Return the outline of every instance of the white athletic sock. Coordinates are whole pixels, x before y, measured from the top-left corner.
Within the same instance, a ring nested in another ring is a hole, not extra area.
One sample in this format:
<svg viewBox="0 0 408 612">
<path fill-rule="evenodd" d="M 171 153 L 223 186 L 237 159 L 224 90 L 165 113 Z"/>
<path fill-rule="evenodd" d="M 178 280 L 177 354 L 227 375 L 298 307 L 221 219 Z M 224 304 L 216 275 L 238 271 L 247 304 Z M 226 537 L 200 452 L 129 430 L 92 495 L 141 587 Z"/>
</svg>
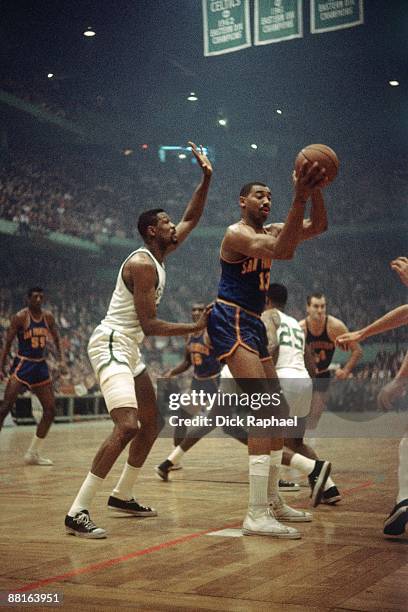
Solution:
<svg viewBox="0 0 408 612">
<path fill-rule="evenodd" d="M 39 453 L 43 446 L 45 439 L 46 438 L 40 438 L 35 434 L 32 440 L 27 452 L 34 453 Z"/>
<path fill-rule="evenodd" d="M 68 510 L 68 515 L 72 517 L 82 510 L 89 510 L 89 507 L 94 497 L 104 481 L 105 480 L 89 472 L 84 481 L 69 511 Z"/>
<path fill-rule="evenodd" d="M 141 468 L 137 467 L 133 467 L 126 462 L 121 475 L 117 484 L 112 493 L 113 496 L 123 500 L 129 500 L 133 498 L 133 488 L 139 474 Z"/>
<path fill-rule="evenodd" d="M 290 466 L 298 470 L 302 473 L 308 475 L 312 472 L 315 466 L 315 460 L 309 458 L 302 455 L 296 452 L 292 457 L 290 461 Z"/>
<path fill-rule="evenodd" d="M 270 451 L 270 463 L 268 483 L 268 503 L 271 503 L 279 497 L 279 479 L 282 457 L 283 451 L 282 449 L 278 451 Z"/>
<path fill-rule="evenodd" d="M 408 499 L 408 437 L 402 437 L 399 447 L 399 468 L 398 472 L 399 486 L 399 490 L 397 498 L 397 504 L 403 500 Z"/>
<path fill-rule="evenodd" d="M 266 509 L 268 505 L 268 483 L 270 464 L 270 459 L 269 455 L 249 455 L 249 501 L 248 510 L 259 510 Z"/>
<path fill-rule="evenodd" d="M 335 484 L 333 480 L 332 480 L 330 476 L 329 476 L 324 487 L 324 491 L 326 491 L 330 488 L 334 486 L 335 486 Z"/>
<path fill-rule="evenodd" d="M 176 464 L 180 462 L 184 454 L 184 453 L 183 449 L 179 446 L 178 446 L 169 454 L 168 459 L 170 461 L 174 464 Z"/>
</svg>

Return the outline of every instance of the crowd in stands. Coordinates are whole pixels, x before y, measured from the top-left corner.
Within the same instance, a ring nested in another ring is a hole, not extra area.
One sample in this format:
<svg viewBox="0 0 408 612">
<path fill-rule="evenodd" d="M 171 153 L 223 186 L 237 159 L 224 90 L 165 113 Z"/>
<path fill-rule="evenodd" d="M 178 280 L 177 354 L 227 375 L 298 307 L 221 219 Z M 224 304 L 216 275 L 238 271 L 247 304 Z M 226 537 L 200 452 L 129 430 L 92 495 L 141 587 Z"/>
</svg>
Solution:
<svg viewBox="0 0 408 612">
<path fill-rule="evenodd" d="M 100 237 L 135 238 L 135 219 L 140 211 L 148 208 L 162 207 L 177 221 L 180 217 L 200 178 L 199 170 L 188 160 L 173 160 L 163 164 L 157 159 L 139 163 L 118 175 L 106 164 L 99 162 L 94 158 L 79 158 L 74 155 L 57 156 L 53 155 L 30 156 L 26 154 L 12 157 L 0 171 L 0 218 L 17 223 L 22 234 L 34 231 L 45 233 L 53 231 L 95 241 Z M 331 227 L 376 223 L 383 220 L 389 223 L 404 218 L 404 205 L 408 196 L 408 167 L 401 159 L 385 177 L 374 169 L 369 176 L 363 173 L 358 176 L 340 176 L 327 190 L 328 213 Z M 245 174 L 234 169 L 228 182 L 222 174 L 215 173 L 207 207 L 200 225 L 224 227 L 235 220 L 239 214 L 238 206 L 240 182 Z M 276 179 L 265 167 L 264 180 L 271 181 L 273 196 L 273 220 L 284 221 L 292 195 L 290 173 L 286 177 L 280 168 Z"/>
</svg>

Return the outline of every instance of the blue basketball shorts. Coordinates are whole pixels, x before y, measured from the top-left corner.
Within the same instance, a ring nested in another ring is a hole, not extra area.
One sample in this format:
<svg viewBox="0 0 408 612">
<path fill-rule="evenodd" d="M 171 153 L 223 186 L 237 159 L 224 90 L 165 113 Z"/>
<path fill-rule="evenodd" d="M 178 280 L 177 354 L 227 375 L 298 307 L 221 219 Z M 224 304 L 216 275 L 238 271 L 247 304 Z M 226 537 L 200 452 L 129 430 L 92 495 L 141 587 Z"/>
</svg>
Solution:
<svg viewBox="0 0 408 612">
<path fill-rule="evenodd" d="M 45 385 L 51 382 L 48 366 L 45 360 L 33 361 L 23 357 L 15 357 L 10 371 L 10 375 L 14 376 L 17 380 L 29 388 L 29 389 Z"/>
<path fill-rule="evenodd" d="M 221 361 L 233 354 L 238 346 L 242 346 L 250 351 L 255 353 L 260 357 L 261 361 L 265 361 L 271 358 L 268 351 L 268 343 L 266 329 L 264 324 L 260 316 L 232 303 L 217 299 L 210 313 L 207 326 L 207 330 L 209 335 L 212 347 L 217 358 Z"/>
</svg>

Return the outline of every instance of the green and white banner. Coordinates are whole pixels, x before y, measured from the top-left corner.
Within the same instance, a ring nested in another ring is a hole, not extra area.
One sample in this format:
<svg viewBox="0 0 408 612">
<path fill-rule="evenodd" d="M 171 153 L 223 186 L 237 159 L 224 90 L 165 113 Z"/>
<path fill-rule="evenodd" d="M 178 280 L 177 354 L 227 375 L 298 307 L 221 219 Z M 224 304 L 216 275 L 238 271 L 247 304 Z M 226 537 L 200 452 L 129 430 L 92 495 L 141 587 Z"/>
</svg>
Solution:
<svg viewBox="0 0 408 612">
<path fill-rule="evenodd" d="M 204 56 L 213 56 L 233 52 L 251 46 L 250 14 L 249 11 L 249 0 L 202 0 L 204 40 Z"/>
<path fill-rule="evenodd" d="M 364 17 L 363 0 L 311 0 L 311 33 L 319 33 L 353 27 L 364 23 Z"/>
<path fill-rule="evenodd" d="M 303 31 L 302 0 L 255 0 L 254 12 L 255 26 L 255 45 L 263 45 L 303 37 Z"/>
</svg>

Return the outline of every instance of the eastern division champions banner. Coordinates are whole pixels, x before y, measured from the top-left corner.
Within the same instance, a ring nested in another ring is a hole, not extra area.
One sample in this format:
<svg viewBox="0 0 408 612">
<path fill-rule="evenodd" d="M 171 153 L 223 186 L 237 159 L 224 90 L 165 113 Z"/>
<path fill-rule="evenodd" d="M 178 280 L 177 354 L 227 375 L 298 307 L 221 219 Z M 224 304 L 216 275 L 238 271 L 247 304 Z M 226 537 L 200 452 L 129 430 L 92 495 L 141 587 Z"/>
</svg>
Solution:
<svg viewBox="0 0 408 612">
<path fill-rule="evenodd" d="M 255 45 L 263 45 L 303 37 L 302 0 L 255 0 L 254 12 L 255 26 Z"/>
<path fill-rule="evenodd" d="M 364 23 L 363 6 L 363 0 L 311 0 L 311 33 L 318 33 L 347 28 L 363 24 Z"/>
<path fill-rule="evenodd" d="M 249 11 L 249 0 L 202 0 L 204 35 L 204 55 L 209 56 L 218 55 L 233 52 L 251 46 L 250 16 Z"/>
</svg>

